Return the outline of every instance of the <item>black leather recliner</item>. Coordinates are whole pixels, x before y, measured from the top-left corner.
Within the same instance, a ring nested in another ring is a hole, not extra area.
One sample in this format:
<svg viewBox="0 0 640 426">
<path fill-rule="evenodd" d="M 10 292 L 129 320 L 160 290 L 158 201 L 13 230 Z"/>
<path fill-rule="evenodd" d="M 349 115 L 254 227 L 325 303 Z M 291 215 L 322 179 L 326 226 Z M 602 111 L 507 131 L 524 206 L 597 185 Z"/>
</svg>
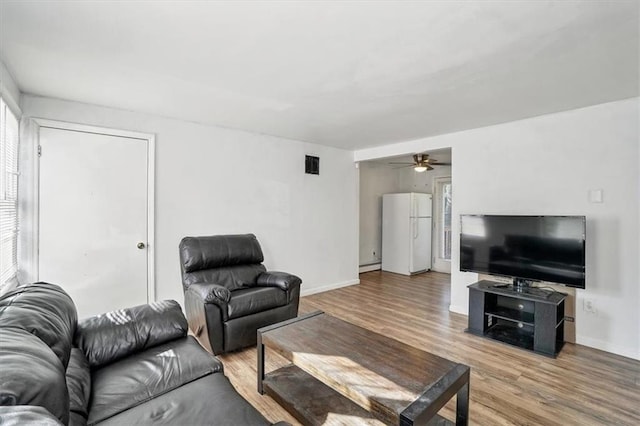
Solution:
<svg viewBox="0 0 640 426">
<path fill-rule="evenodd" d="M 297 316 L 299 302 L 301 279 L 288 273 L 272 271 L 267 272 L 263 264 L 263 253 L 255 235 L 247 234 L 183 238 L 179 246 L 186 315 L 192 332 L 202 345 L 216 355 L 255 345 L 257 338 L 256 329 Z"/>
</svg>

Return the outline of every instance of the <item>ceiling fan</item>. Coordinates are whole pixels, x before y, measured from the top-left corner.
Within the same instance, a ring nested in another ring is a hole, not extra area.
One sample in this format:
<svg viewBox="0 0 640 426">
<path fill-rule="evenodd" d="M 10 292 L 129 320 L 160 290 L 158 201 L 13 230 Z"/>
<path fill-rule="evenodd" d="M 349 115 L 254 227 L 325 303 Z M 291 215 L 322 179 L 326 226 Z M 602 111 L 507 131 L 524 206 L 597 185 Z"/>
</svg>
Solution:
<svg viewBox="0 0 640 426">
<path fill-rule="evenodd" d="M 451 165 L 451 163 L 447 163 L 439 162 L 436 160 L 430 159 L 428 154 L 413 154 L 413 163 L 409 163 L 403 162 L 402 163 L 394 162 L 388 164 L 399 164 L 406 165 L 403 167 L 413 167 L 415 172 L 423 172 L 429 170 L 433 170 L 432 166 L 447 165 Z"/>
</svg>

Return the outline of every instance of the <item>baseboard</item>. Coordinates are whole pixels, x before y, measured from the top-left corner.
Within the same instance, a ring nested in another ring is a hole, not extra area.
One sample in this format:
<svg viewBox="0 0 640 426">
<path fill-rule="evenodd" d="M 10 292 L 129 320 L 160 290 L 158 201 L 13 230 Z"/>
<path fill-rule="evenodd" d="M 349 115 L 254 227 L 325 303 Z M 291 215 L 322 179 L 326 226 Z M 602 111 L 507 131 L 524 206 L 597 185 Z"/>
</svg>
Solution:
<svg viewBox="0 0 640 426">
<path fill-rule="evenodd" d="M 449 307 L 449 311 L 452 312 L 459 314 L 465 315 L 466 316 L 468 315 L 468 311 L 467 307 L 463 307 L 451 304 Z"/>
<path fill-rule="evenodd" d="M 618 355 L 636 360 L 640 360 L 640 353 L 634 351 L 630 348 L 617 345 L 613 345 L 607 342 L 601 340 L 583 336 L 577 335 L 576 338 L 576 344 L 589 347 Z"/>
<path fill-rule="evenodd" d="M 360 266 L 359 269 L 359 273 L 369 272 L 371 271 L 380 270 L 381 268 L 381 263 L 375 263 L 377 264 L 372 264 Z"/>
<path fill-rule="evenodd" d="M 305 289 L 303 283 L 301 291 L 301 297 L 319 293 L 336 289 L 353 285 L 356 285 L 360 283 L 360 279 L 351 280 L 337 283 L 336 283 Z"/>
</svg>

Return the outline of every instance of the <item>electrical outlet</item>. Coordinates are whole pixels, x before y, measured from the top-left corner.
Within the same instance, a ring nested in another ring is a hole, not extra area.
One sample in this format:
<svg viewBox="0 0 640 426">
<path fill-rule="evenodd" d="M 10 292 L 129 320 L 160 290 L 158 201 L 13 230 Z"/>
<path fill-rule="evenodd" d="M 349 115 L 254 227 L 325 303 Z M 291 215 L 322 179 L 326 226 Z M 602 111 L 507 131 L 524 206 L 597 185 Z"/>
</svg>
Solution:
<svg viewBox="0 0 640 426">
<path fill-rule="evenodd" d="M 593 314 L 597 314 L 597 310 L 595 306 L 594 301 L 591 299 L 584 299 L 583 304 L 583 308 L 585 312 Z"/>
</svg>

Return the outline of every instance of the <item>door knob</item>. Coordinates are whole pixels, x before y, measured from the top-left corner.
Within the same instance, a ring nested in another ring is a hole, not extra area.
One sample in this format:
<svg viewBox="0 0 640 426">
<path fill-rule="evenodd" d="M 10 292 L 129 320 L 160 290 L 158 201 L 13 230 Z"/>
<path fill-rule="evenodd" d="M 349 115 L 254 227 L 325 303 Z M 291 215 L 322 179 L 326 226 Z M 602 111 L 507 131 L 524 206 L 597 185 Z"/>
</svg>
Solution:
<svg viewBox="0 0 640 426">
<path fill-rule="evenodd" d="M 137 245 L 138 250 L 139 249 L 143 249 L 145 248 L 145 244 L 143 242 L 139 242 Z"/>
</svg>

